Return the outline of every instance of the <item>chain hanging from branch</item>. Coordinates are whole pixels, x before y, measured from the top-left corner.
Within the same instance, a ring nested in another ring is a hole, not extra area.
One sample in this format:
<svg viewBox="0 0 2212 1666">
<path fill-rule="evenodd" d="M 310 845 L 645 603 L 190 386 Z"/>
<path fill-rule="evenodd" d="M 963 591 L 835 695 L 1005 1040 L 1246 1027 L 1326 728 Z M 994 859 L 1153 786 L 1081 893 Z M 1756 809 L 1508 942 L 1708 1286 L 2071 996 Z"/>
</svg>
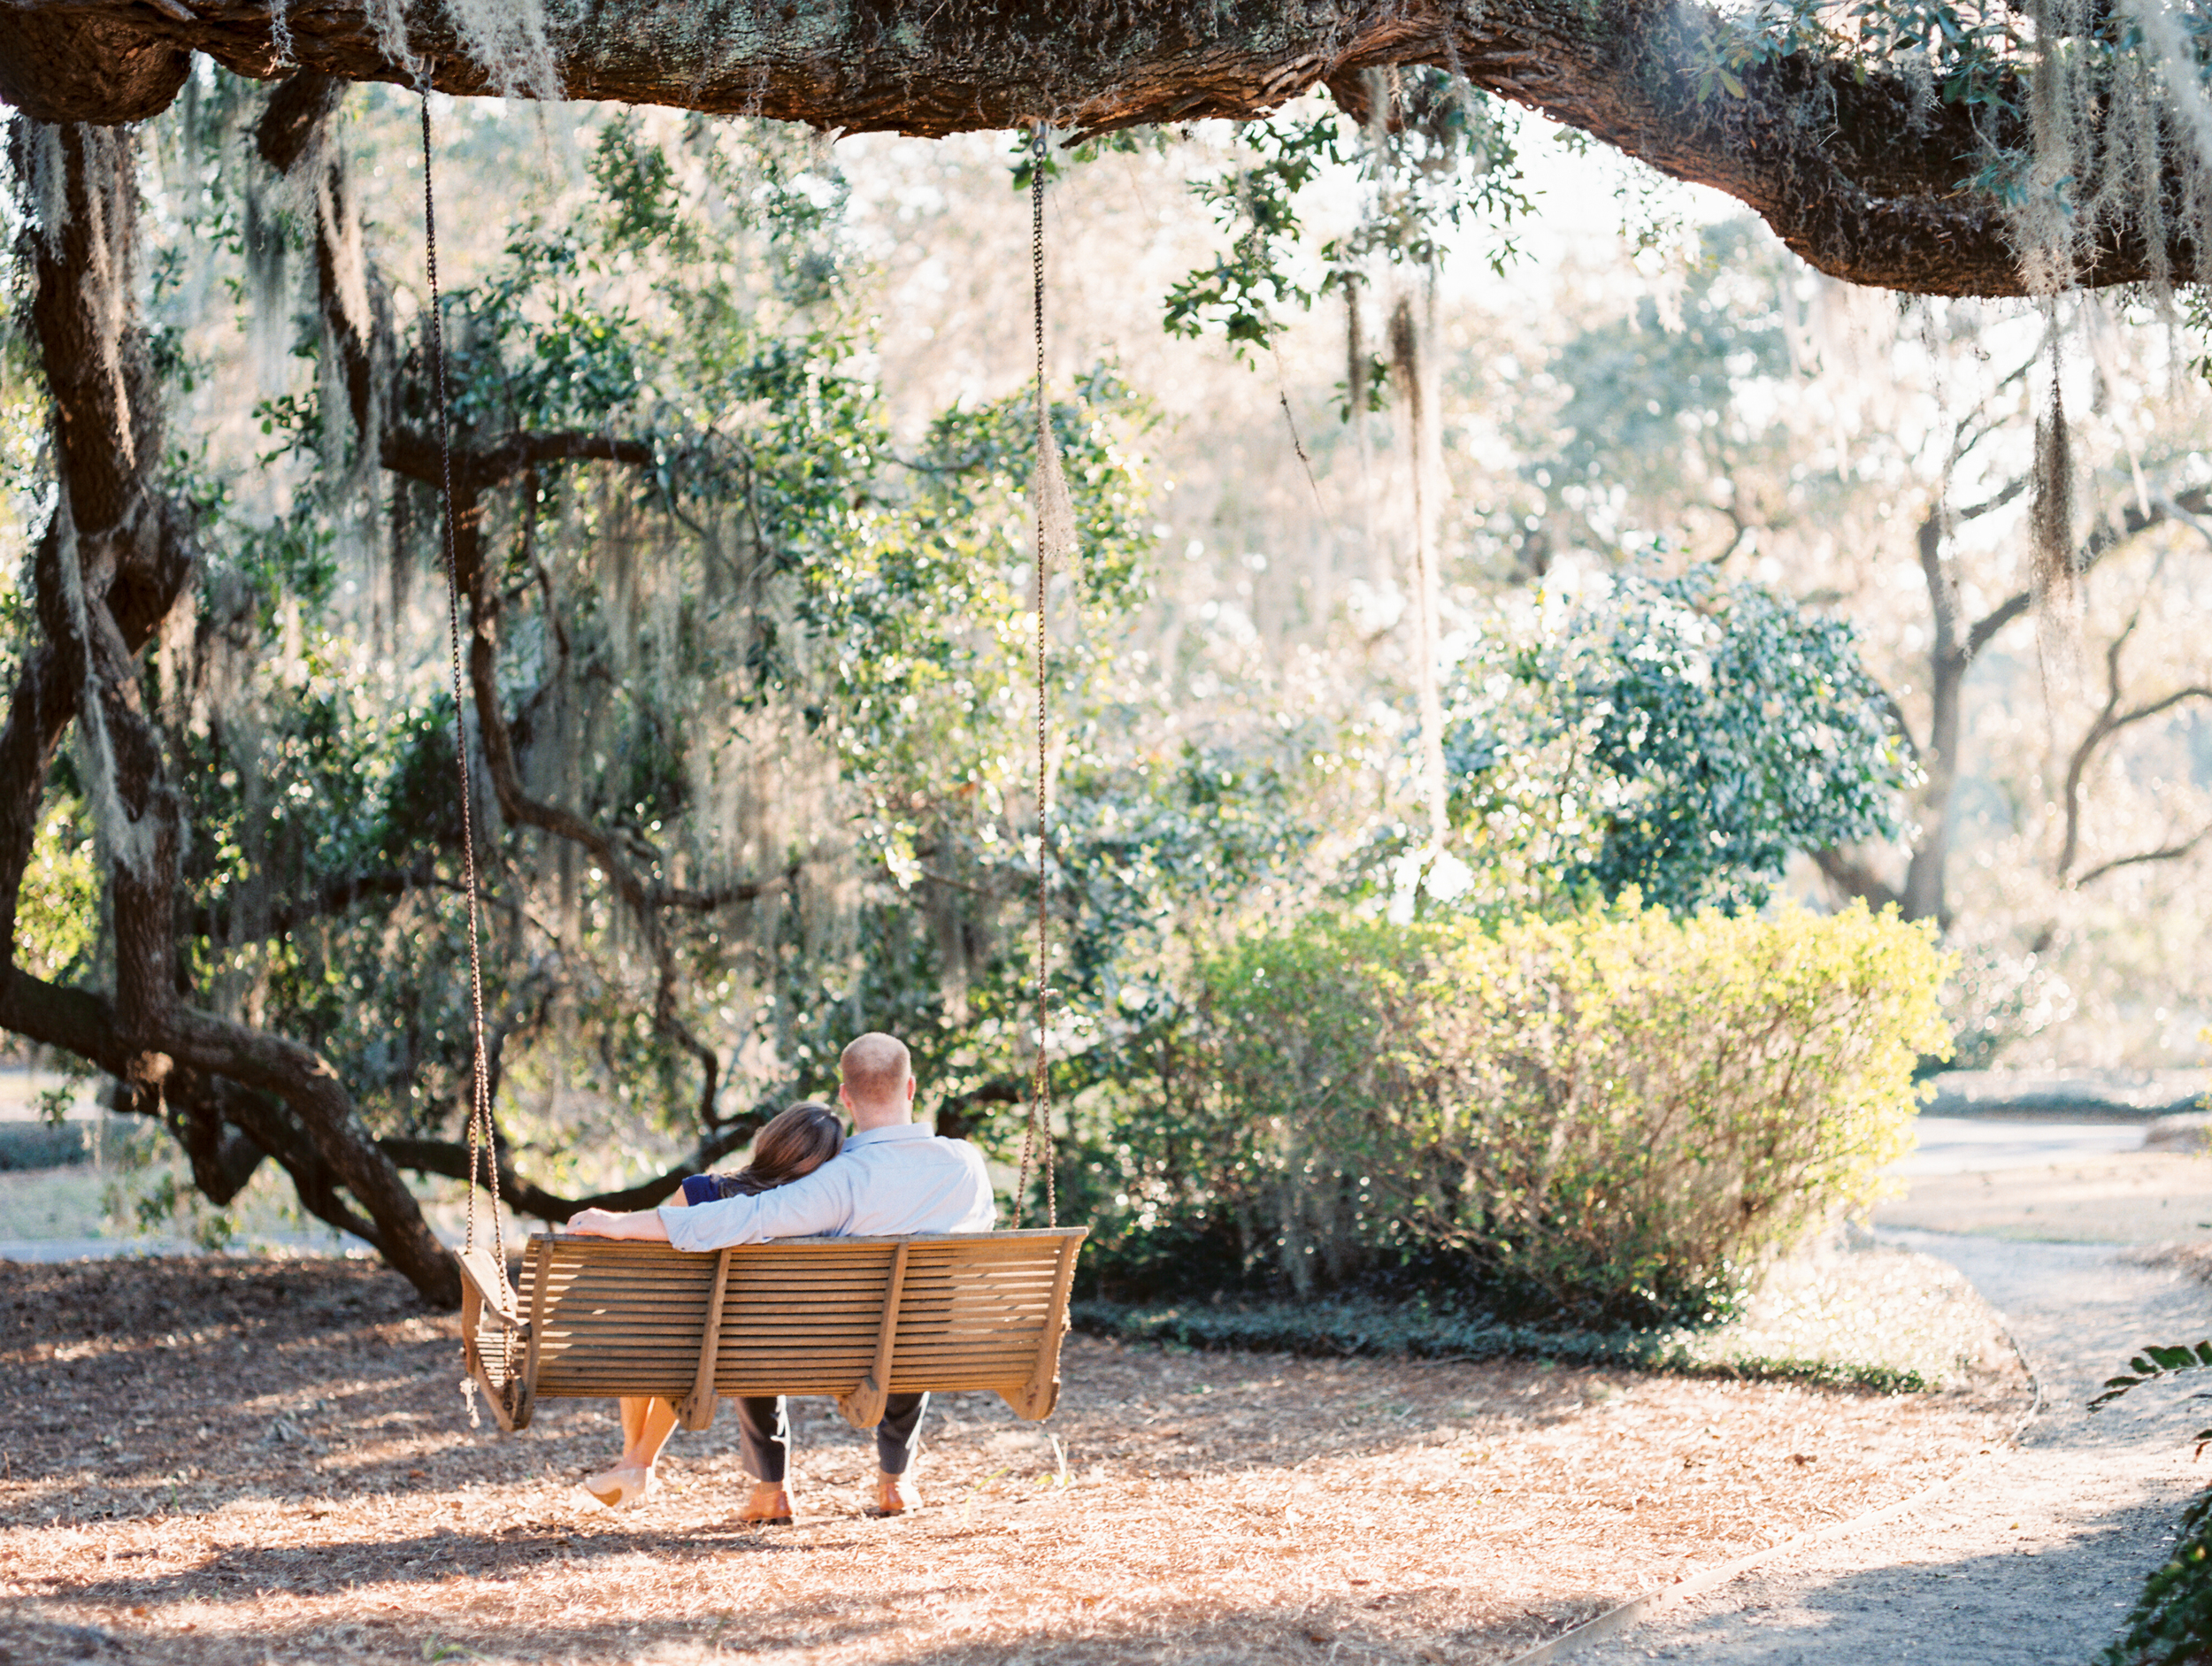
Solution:
<svg viewBox="0 0 2212 1666">
<path fill-rule="evenodd" d="M 1071 560 L 1075 543 L 1072 511 L 1051 425 L 1048 390 L 1045 322 L 1044 191 L 1048 130 L 1041 120 L 1033 127 L 1031 179 L 1033 346 L 1037 459 L 1032 486 L 1034 521 L 1034 562 L 1036 764 L 1036 1039 L 1028 1115 L 1013 1206 L 1013 1228 L 1020 1229 L 1033 1158 L 1041 1160 L 1046 1185 L 1048 1226 L 1056 1226 L 1056 1184 L 1051 1148 L 1049 1048 L 1052 1033 L 1047 833 L 1048 790 L 1048 721 L 1047 598 L 1054 557 Z"/>
</svg>

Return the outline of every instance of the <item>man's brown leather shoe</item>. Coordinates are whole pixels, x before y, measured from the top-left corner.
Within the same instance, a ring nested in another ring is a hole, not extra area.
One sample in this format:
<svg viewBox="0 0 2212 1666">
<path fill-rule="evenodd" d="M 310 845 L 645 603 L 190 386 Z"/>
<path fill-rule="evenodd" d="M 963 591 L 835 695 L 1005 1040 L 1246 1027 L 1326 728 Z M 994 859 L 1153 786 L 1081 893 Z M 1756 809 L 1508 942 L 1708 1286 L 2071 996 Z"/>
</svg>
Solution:
<svg viewBox="0 0 2212 1666">
<path fill-rule="evenodd" d="M 791 1524 L 793 1513 L 789 1494 L 781 1483 L 756 1482 L 746 1503 L 739 1513 L 738 1520 L 749 1524 L 768 1525 Z"/>
<path fill-rule="evenodd" d="M 918 1509 L 922 1503 L 918 1492 L 910 1478 L 903 1475 L 895 1476 L 879 1471 L 877 1480 L 874 1501 L 870 1513 L 878 1516 L 895 1516 Z"/>
</svg>

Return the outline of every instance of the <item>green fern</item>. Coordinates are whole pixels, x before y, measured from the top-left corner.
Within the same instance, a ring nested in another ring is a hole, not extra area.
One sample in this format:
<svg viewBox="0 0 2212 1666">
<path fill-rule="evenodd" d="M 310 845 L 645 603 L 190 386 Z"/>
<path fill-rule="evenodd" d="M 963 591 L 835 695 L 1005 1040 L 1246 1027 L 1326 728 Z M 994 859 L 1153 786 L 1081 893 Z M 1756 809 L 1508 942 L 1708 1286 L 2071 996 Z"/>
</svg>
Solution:
<svg viewBox="0 0 2212 1666">
<path fill-rule="evenodd" d="M 2092 1411 L 2118 1398 L 2144 1383 L 2162 1380 L 2186 1371 L 2212 1369 L 2212 1340 L 2193 1346 L 2147 1346 L 2129 1362 L 2129 1373 L 2106 1379 L 2103 1392 L 2090 1402 Z M 2192 1437 L 2200 1455 L 2206 1445 L 2212 1444 L 2212 1428 L 2199 1431 Z"/>
</svg>

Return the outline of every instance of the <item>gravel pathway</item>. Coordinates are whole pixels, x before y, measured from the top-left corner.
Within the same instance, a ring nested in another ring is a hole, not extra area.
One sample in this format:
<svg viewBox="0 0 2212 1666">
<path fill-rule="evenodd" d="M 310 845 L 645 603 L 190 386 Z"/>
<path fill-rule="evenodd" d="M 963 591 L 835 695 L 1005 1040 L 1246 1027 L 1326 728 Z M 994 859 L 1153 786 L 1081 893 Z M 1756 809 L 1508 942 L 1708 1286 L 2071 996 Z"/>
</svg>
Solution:
<svg viewBox="0 0 2212 1666">
<path fill-rule="evenodd" d="M 1896 1232 L 1884 1237 L 1950 1262 L 2003 1314 L 2042 1385 L 2046 1407 L 2016 1448 L 1982 1461 L 1950 1492 L 1902 1519 L 1810 1547 L 1575 1653 L 1578 1663 L 1694 1659 L 1702 1666 L 1751 1662 L 1811 1666 L 2083 1666 L 2110 1641 L 2143 1580 L 2168 1550 L 2181 1503 L 2208 1475 L 2193 1464 L 2186 1436 L 2205 1421 L 2205 1409 L 2172 1386 L 2141 1390 L 2092 1416 L 2083 1409 L 2100 1386 L 2144 1342 L 2197 1340 L 2212 1330 L 2212 1293 L 2168 1271 L 2138 1266 L 2112 1247 L 2014 1242 L 1947 1234 Z"/>
</svg>

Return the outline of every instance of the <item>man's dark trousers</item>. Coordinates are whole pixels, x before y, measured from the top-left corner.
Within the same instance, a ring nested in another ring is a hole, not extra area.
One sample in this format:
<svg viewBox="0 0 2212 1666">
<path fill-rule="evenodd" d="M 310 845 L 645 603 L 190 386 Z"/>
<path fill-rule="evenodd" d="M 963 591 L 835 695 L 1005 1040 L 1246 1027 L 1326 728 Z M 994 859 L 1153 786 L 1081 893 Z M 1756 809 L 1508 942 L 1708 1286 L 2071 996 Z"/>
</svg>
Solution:
<svg viewBox="0 0 2212 1666">
<path fill-rule="evenodd" d="M 788 1419 L 783 1397 L 740 1397 L 735 1400 L 744 1467 L 758 1481 L 780 1485 L 787 1478 L 789 1447 Z M 879 1468 L 890 1476 L 905 1474 L 916 1448 L 918 1428 L 928 1402 L 928 1394 L 888 1394 L 876 1435 Z"/>
</svg>

